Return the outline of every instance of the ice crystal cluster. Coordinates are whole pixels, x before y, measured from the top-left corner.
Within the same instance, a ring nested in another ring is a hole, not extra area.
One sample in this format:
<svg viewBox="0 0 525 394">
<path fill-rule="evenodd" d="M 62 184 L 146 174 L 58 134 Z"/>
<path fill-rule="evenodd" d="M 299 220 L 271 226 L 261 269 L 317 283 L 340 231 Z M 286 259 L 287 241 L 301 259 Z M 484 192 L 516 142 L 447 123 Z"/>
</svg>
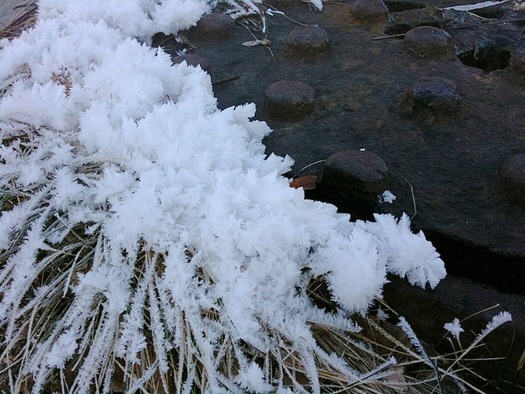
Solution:
<svg viewBox="0 0 525 394">
<path fill-rule="evenodd" d="M 320 362 L 352 383 L 364 377 L 338 356 L 324 353 L 313 338 L 311 325 L 320 324 L 344 330 L 359 329 L 348 317 L 354 312 L 365 312 L 374 298 L 380 296 L 387 272 L 403 275 L 413 284 L 435 286 L 445 275 L 443 263 L 423 234 L 411 234 L 408 219 L 379 214 L 374 222 L 351 222 L 333 206 L 304 199 L 303 191 L 291 188 L 282 174 L 290 170 L 291 158 L 265 154 L 262 138 L 272 131 L 265 123 L 252 120 L 256 108 L 250 104 L 218 111 L 209 76 L 200 69 L 181 64 L 173 66 L 168 55 L 145 44 L 155 31 L 173 33 L 192 26 L 213 4 L 203 0 L 93 0 L 41 0 L 37 25 L 13 41 L 2 40 L 0 54 L 0 180 L 1 186 L 0 247 L 0 366 L 12 392 L 45 391 L 52 380 L 64 392 L 114 391 L 119 381 L 128 393 L 146 387 L 172 392 L 302 391 L 320 391 L 318 368 Z M 316 306 L 306 294 L 309 281 L 322 276 L 339 310 L 329 314 Z M 299 381 L 287 360 L 292 354 L 307 381 Z"/>
</svg>

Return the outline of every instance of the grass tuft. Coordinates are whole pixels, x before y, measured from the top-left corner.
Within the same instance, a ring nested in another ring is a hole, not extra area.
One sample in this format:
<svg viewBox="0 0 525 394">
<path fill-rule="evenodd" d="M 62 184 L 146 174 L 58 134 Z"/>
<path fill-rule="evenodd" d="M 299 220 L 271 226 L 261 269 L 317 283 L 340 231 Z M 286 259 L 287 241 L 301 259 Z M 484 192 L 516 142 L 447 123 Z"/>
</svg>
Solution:
<svg viewBox="0 0 525 394">
<path fill-rule="evenodd" d="M 0 31 L 0 39 L 4 38 L 11 39 L 18 37 L 23 31 L 32 27 L 33 27 L 36 22 L 38 14 L 38 8 L 36 0 L 31 0 L 27 3 L 19 6 L 15 8 L 18 12 L 14 18 Z"/>
</svg>

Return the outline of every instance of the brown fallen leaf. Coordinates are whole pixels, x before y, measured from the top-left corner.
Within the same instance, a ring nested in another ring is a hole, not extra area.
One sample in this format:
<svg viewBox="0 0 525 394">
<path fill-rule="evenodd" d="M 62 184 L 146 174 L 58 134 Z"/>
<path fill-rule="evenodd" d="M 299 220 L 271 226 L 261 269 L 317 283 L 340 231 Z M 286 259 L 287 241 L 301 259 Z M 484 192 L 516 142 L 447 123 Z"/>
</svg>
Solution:
<svg viewBox="0 0 525 394">
<path fill-rule="evenodd" d="M 306 175 L 308 176 L 297 177 L 299 178 L 294 178 L 290 184 L 291 187 L 298 189 L 298 188 L 302 188 L 305 190 L 312 190 L 316 188 L 316 184 L 317 176 L 313 175 Z"/>
</svg>

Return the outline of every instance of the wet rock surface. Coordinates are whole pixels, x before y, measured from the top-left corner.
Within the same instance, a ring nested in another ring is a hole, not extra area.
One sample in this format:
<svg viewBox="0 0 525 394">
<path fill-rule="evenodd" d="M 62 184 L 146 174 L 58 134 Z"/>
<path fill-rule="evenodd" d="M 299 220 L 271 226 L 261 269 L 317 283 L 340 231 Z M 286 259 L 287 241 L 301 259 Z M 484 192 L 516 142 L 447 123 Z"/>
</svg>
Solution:
<svg viewBox="0 0 525 394">
<path fill-rule="evenodd" d="M 415 56 L 424 58 L 447 57 L 451 57 L 454 53 L 454 48 L 451 36 L 444 30 L 430 26 L 420 26 L 412 29 L 407 32 L 403 40 L 403 49 L 409 54 Z"/>
<path fill-rule="evenodd" d="M 368 22 L 377 20 L 386 19 L 387 15 L 388 9 L 385 4 L 382 0 L 357 0 L 350 3 L 348 7 L 347 6 L 347 11 L 351 19 L 362 22 Z"/>
<path fill-rule="evenodd" d="M 425 77 L 418 81 L 408 90 L 403 95 L 401 106 L 401 110 L 408 115 L 415 115 L 419 113 L 427 117 L 426 122 L 431 123 L 444 118 L 455 115 L 459 112 L 461 101 L 461 97 L 457 92 L 456 85 L 451 81 L 447 79 L 438 77 Z"/>
<path fill-rule="evenodd" d="M 525 49 L 519 51 L 515 51 L 511 56 L 509 63 L 511 68 L 515 74 L 517 80 L 523 84 L 525 81 Z"/>
<path fill-rule="evenodd" d="M 399 216 L 404 212 L 413 218 L 414 230 L 422 230 L 441 254 L 450 276 L 431 293 L 431 300 L 400 281 L 386 287 L 387 300 L 410 320 L 411 310 L 414 320 L 431 327 L 498 304 L 506 295 L 479 283 L 494 286 L 504 292 L 525 295 L 525 206 L 509 196 L 505 183 L 510 180 L 511 190 L 518 191 L 520 183 L 514 178 L 516 158 L 507 165 L 509 158 L 525 154 L 525 70 L 524 11 L 513 11 L 513 2 L 501 4 L 494 10 L 476 10 L 470 13 L 441 8 L 478 2 L 467 0 L 392 0 L 384 2 L 388 10 L 385 18 L 357 21 L 346 18 L 348 10 L 356 1 L 326 2 L 322 12 L 315 12 L 299 0 L 270 1 L 270 5 L 286 14 L 266 15 L 266 32 L 253 28 L 258 25 L 246 19 L 237 20 L 229 39 L 213 42 L 187 31 L 187 51 L 209 59 L 213 72 L 214 89 L 220 108 L 254 102 L 258 107 L 256 119 L 267 121 L 274 131 L 264 140 L 268 153 L 291 156 L 297 161 L 290 175 L 319 176 L 323 164 L 310 165 L 327 159 L 335 153 L 347 150 L 372 152 L 383 160 L 389 171 L 385 187 L 398 198 L 391 204 L 380 204 L 380 210 Z M 308 115 L 291 120 L 272 117 L 265 104 L 267 87 L 278 81 L 303 81 L 316 92 L 315 105 Z M 513 296 L 516 300 L 510 311 L 515 313 L 515 332 L 512 353 L 501 377 L 521 385 L 498 392 L 518 393 L 525 384 L 525 367 L 518 371 L 516 361 L 525 349 L 525 340 L 522 336 L 524 298 Z M 290 34 L 297 26 L 322 28 L 329 38 L 329 48 L 320 56 L 291 56 L 287 46 Z M 267 38 L 272 44 L 246 47 L 242 43 L 255 40 L 252 34 L 259 40 Z M 445 321 L 431 318 L 439 308 L 448 310 Z M 422 35 L 412 33 L 421 27 L 432 39 L 421 44 Z M 401 298 L 396 301 L 391 288 L 395 288 Z M 502 349 L 511 333 L 505 332 Z M 315 197 L 317 189 L 308 191 L 307 195 Z M 315 178 L 307 178 L 310 188 Z M 485 15 L 483 20 L 473 13 Z"/>
<path fill-rule="evenodd" d="M 388 20 L 385 26 L 384 32 L 390 35 L 403 34 L 417 27 L 424 26 L 428 26 L 439 27 L 439 18 L 432 12 L 424 8 L 418 8 L 414 9 L 410 9 L 400 12 L 391 12 Z"/>
<path fill-rule="evenodd" d="M 329 49 L 330 41 L 327 32 L 322 28 L 315 26 L 298 26 L 291 31 L 288 36 L 285 43 L 285 48 L 289 55 L 298 57 L 305 56 L 312 56 L 321 55 Z"/>
<path fill-rule="evenodd" d="M 315 104 L 315 92 L 312 87 L 305 83 L 300 81 L 279 81 L 270 85 L 266 91 L 265 96 L 264 109 L 266 114 L 272 119 L 285 120 L 298 120 L 308 115 L 313 111 Z"/>
</svg>

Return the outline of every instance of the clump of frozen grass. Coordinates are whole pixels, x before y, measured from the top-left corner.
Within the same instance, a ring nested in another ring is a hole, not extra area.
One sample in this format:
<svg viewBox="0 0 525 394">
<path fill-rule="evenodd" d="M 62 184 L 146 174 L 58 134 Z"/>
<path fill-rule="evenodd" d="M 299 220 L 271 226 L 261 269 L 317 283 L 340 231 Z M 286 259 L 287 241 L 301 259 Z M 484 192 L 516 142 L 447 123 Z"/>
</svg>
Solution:
<svg viewBox="0 0 525 394">
<path fill-rule="evenodd" d="M 0 39 L 5 38 L 11 39 L 20 35 L 22 31 L 33 26 L 36 21 L 37 17 L 37 0 L 31 0 L 23 4 L 16 8 L 19 8 L 12 20 L 7 23 L 0 32 Z"/>
<path fill-rule="evenodd" d="M 255 110 L 252 104 L 218 111 L 208 74 L 184 64 L 173 67 L 168 56 L 138 42 L 160 28 L 171 32 L 191 26 L 210 7 L 210 2 L 195 0 L 105 2 L 41 0 L 37 26 L 10 42 L 2 41 L 0 56 L 0 135 L 2 142 L 0 149 L 0 372 L 0 385 L 12 392 L 32 392 L 145 391 L 153 392 L 336 391 L 348 386 L 366 392 L 387 392 L 406 381 L 395 359 L 351 338 L 361 328 L 350 317 L 353 312 L 365 313 L 375 297 L 380 296 L 387 271 L 407 277 L 412 284 L 435 286 L 445 275 L 443 263 L 423 234 L 411 234 L 408 217 L 376 216 L 376 223 L 351 223 L 332 206 L 305 200 L 302 191 L 290 188 L 282 174 L 288 171 L 293 160 L 265 154 L 261 139 L 271 131 L 265 123 L 250 120 Z M 323 277 L 323 291 L 335 305 L 330 314 L 315 304 L 311 285 Z M 347 344 L 338 352 L 325 338 Z"/>
</svg>

